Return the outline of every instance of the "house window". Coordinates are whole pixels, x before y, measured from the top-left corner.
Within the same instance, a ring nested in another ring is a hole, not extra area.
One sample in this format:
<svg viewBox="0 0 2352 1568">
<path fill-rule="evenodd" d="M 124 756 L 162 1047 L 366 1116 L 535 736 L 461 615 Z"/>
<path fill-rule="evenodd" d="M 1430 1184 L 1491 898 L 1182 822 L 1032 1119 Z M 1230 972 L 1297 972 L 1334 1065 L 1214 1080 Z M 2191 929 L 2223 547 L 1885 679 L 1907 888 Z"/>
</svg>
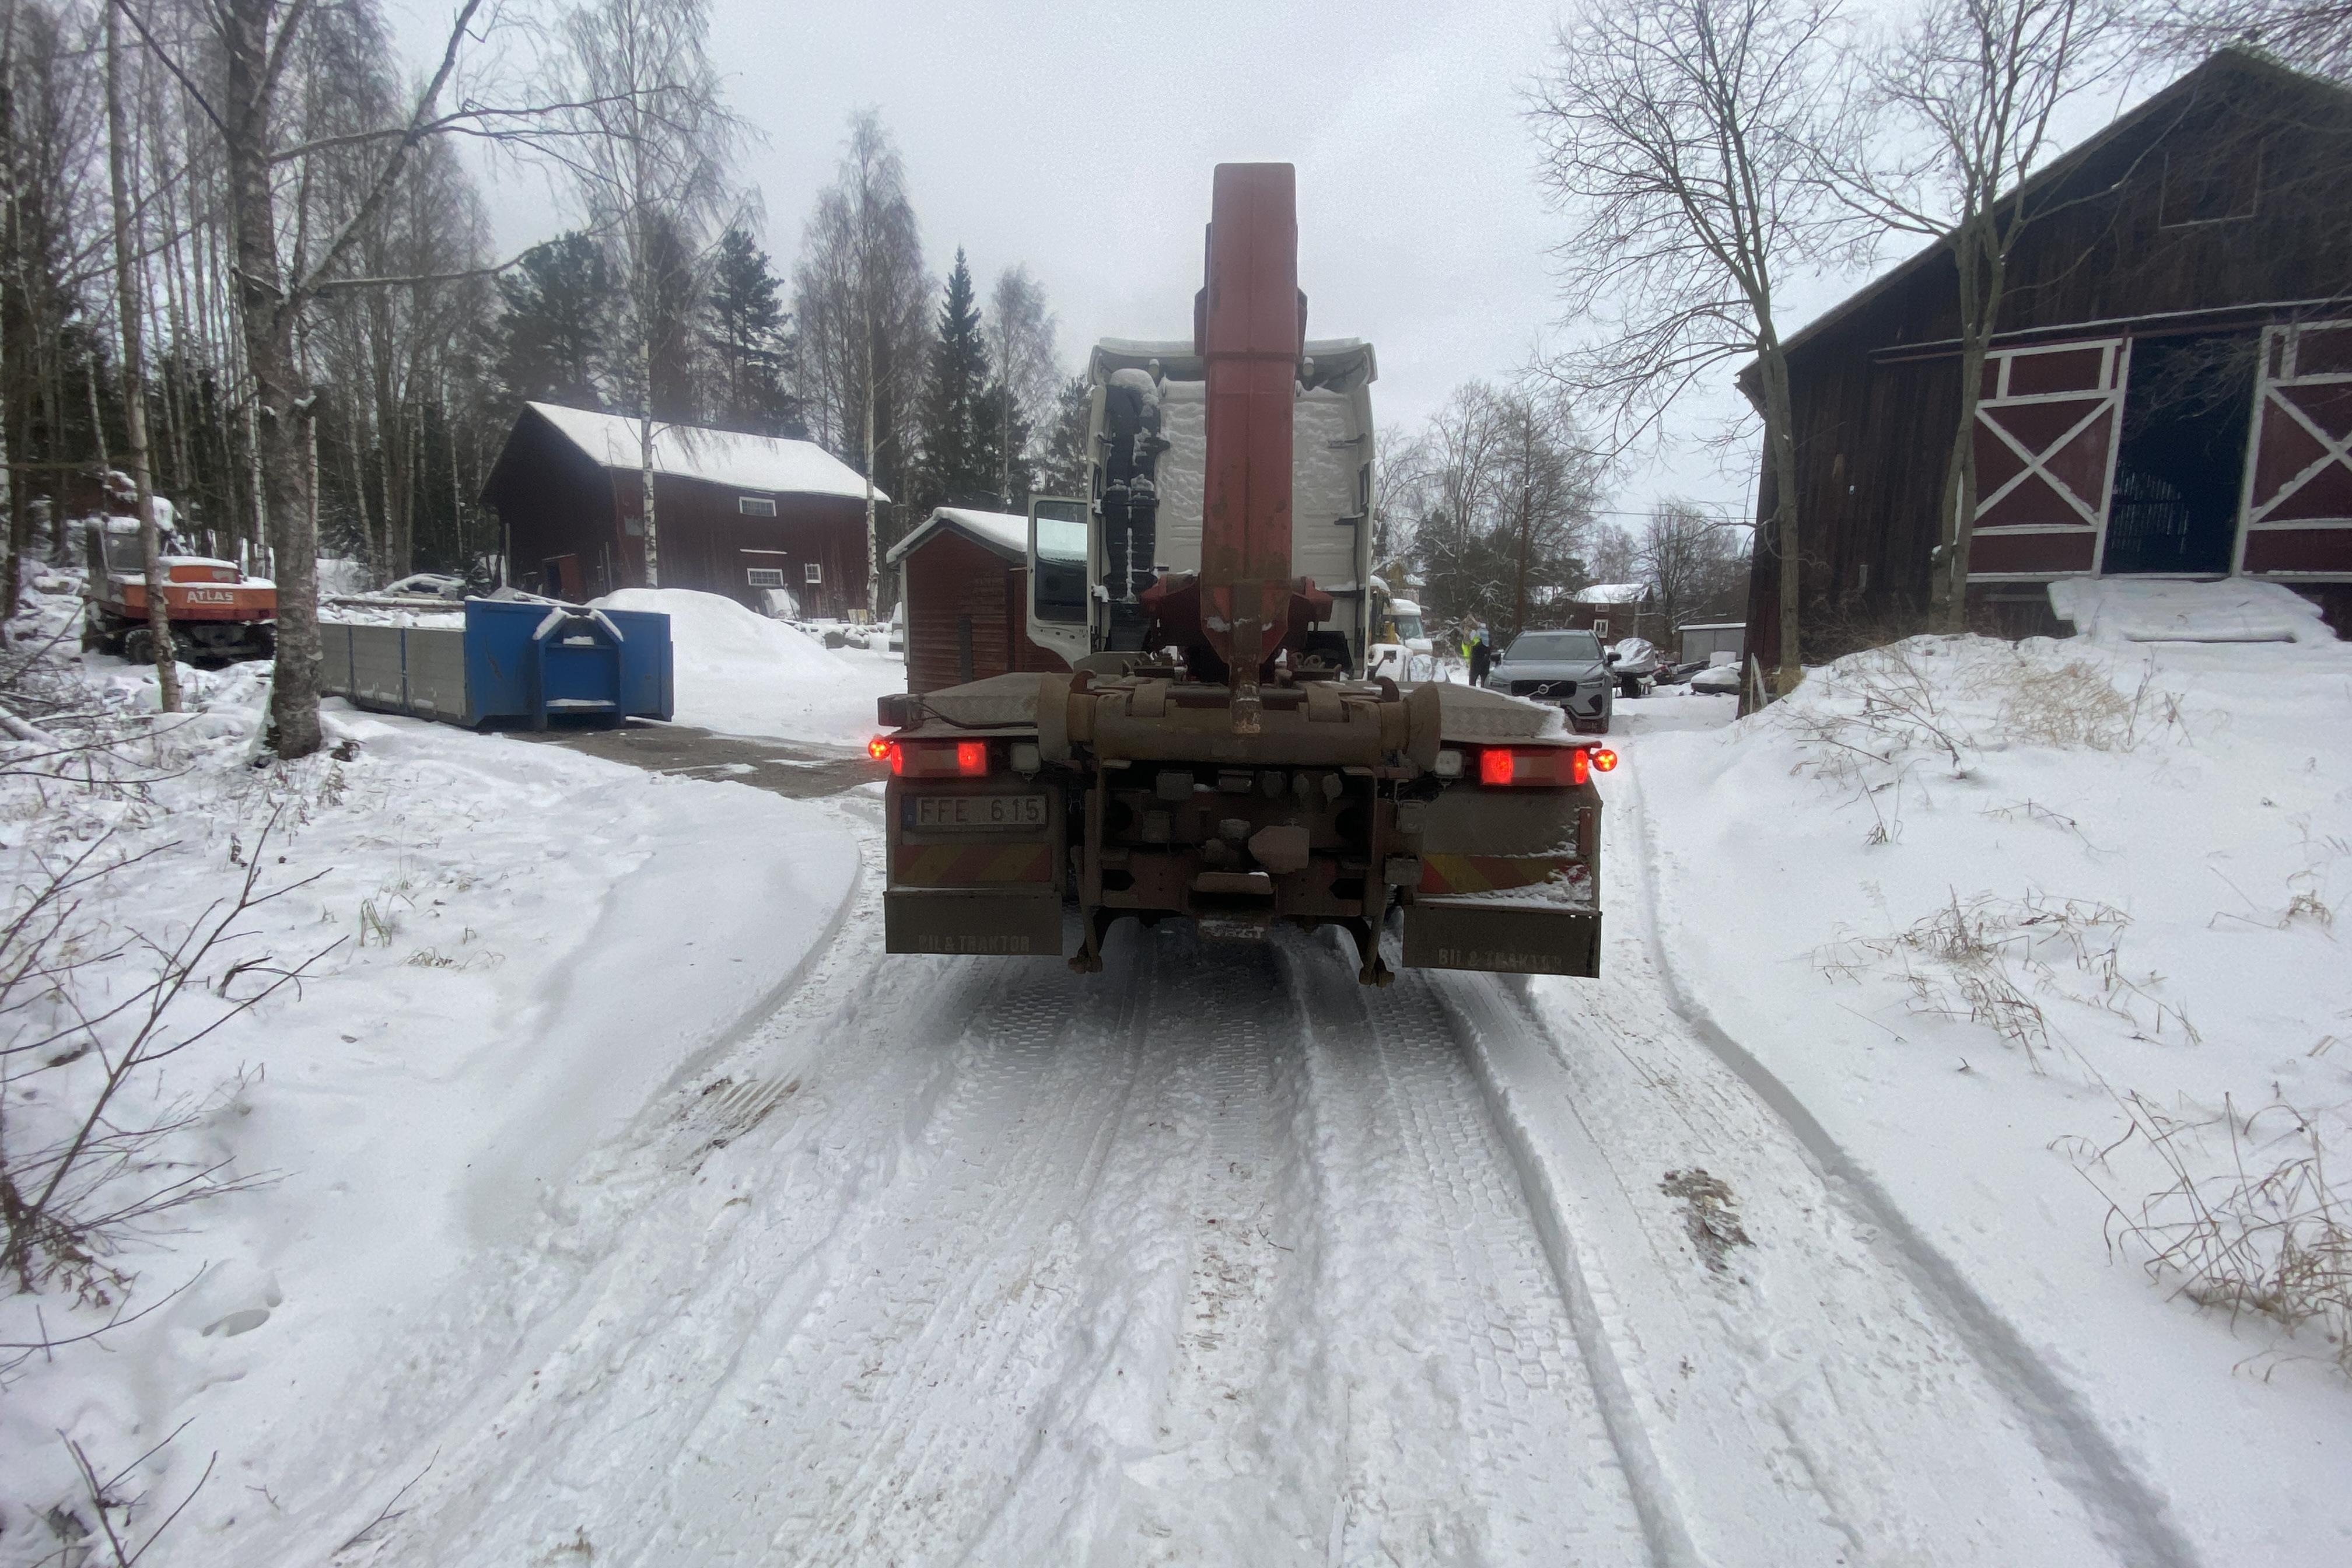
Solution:
<svg viewBox="0 0 2352 1568">
<path fill-rule="evenodd" d="M 822 566 L 818 563 L 811 563 L 803 565 L 803 584 L 814 585 L 823 583 Z"/>
<path fill-rule="evenodd" d="M 741 515 L 772 518 L 777 515 L 776 503 L 772 498 L 740 496 L 739 500 L 739 510 Z"/>
<path fill-rule="evenodd" d="M 1609 636 L 1610 623 L 1607 618 L 1596 617 L 1592 624 L 1592 631 L 1597 638 L 1604 639 Z"/>
<path fill-rule="evenodd" d="M 748 568 L 747 573 L 747 584 L 755 588 L 782 588 L 784 584 L 784 574 L 781 569 L 772 568 Z"/>
</svg>

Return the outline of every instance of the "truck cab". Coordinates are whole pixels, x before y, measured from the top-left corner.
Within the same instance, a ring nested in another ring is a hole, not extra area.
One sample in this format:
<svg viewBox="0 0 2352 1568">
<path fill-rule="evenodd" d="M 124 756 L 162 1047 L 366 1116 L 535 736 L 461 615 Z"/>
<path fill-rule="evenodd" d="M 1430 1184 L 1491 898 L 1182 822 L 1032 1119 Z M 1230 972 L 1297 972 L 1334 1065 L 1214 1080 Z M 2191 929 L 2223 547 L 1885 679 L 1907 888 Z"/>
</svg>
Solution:
<svg viewBox="0 0 2352 1568">
<path fill-rule="evenodd" d="M 1208 436 L 1203 366 L 1191 342 L 1103 340 L 1090 354 L 1089 494 L 1080 498 L 1041 498 L 1032 505 L 1030 637 L 1073 665 L 1093 654 L 1139 651 L 1146 621 L 1134 596 L 1156 579 L 1202 570 Z M 1332 618 L 1318 629 L 1334 661 L 1344 656 L 1346 672 L 1362 674 L 1371 635 L 1370 514 L 1375 441 L 1369 387 L 1378 374 L 1372 345 L 1354 338 L 1308 341 L 1303 377 L 1293 383 L 1292 576 L 1309 580 L 1333 601 Z"/>
</svg>

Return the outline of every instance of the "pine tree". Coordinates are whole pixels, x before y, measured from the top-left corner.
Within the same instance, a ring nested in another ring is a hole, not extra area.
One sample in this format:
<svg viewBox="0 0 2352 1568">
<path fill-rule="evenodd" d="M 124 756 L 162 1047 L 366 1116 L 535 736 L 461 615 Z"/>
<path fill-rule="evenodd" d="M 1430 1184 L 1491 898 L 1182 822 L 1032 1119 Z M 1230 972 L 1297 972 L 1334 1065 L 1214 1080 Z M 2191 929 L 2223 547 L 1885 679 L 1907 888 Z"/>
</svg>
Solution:
<svg viewBox="0 0 2352 1568">
<path fill-rule="evenodd" d="M 606 323 L 612 294 L 607 269 L 598 247 L 576 230 L 530 249 L 512 272 L 497 279 L 504 312 L 498 326 L 498 380 L 515 401 L 539 400 L 593 409 L 604 406 L 599 385 L 605 367 Z"/>
<path fill-rule="evenodd" d="M 769 256 L 740 228 L 730 229 L 721 239 L 707 304 L 707 338 L 716 371 L 710 398 L 712 421 L 720 426 L 752 434 L 806 437 L 798 399 L 788 391 L 794 349 L 790 315 L 781 305 L 781 282 L 772 271 Z"/>
<path fill-rule="evenodd" d="M 994 493 L 997 473 L 994 421 L 986 408 L 990 374 L 973 283 L 963 252 L 959 247 L 938 319 L 938 336 L 930 350 L 929 374 L 920 410 L 922 488 L 919 499 L 924 507 L 977 503 L 992 506 L 1002 503 Z"/>
<path fill-rule="evenodd" d="M 1055 400 L 1052 427 L 1045 445 L 1043 468 L 1036 478 L 1037 493 L 1067 498 L 1087 497 L 1090 486 L 1088 440 L 1091 409 L 1090 391 L 1084 376 L 1073 376 L 1065 383 Z"/>
</svg>

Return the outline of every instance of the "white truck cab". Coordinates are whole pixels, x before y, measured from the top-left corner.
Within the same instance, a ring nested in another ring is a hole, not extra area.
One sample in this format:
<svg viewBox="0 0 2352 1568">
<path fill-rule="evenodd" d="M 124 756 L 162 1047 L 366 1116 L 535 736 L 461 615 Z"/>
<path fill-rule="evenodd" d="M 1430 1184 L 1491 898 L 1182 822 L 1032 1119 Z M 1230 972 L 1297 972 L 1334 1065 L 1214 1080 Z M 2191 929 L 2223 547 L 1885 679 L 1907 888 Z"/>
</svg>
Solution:
<svg viewBox="0 0 2352 1568">
<path fill-rule="evenodd" d="M 1041 498 L 1031 505 L 1029 637 L 1074 664 L 1092 653 L 1135 648 L 1143 630 L 1131 592 L 1152 577 L 1201 570 L 1206 449 L 1205 381 L 1192 342 L 1104 340 L 1090 354 L 1090 495 L 1079 498 Z M 1350 670 L 1363 672 L 1371 634 L 1370 514 L 1375 441 L 1369 387 L 1378 374 L 1373 349 L 1359 339 L 1308 341 L 1307 380 L 1295 384 L 1292 520 L 1293 577 L 1308 579 L 1335 601 L 1329 629 L 1346 637 Z M 1142 426 L 1164 446 L 1148 464 L 1127 458 L 1118 444 L 1128 437 L 1113 399 L 1143 407 Z M 1150 560 L 1133 559 L 1148 537 Z"/>
</svg>

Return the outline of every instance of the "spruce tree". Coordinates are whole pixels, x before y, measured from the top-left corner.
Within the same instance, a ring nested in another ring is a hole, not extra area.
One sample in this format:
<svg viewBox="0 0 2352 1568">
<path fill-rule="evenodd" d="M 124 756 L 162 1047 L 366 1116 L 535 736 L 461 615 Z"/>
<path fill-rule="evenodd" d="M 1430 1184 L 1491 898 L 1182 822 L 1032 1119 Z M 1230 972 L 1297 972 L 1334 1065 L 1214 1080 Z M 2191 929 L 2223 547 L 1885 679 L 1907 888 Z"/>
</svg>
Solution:
<svg viewBox="0 0 2352 1568">
<path fill-rule="evenodd" d="M 790 315 L 781 304 L 781 282 L 772 269 L 771 259 L 741 228 L 735 228 L 721 237 L 707 305 L 707 337 L 716 371 L 710 398 L 712 421 L 719 426 L 751 434 L 806 437 L 798 401 L 787 389 L 794 348 Z"/>
<path fill-rule="evenodd" d="M 959 247 L 941 305 L 920 412 L 921 451 L 919 502 L 925 510 L 937 505 L 1000 505 L 993 489 L 997 476 L 993 423 L 986 406 L 991 376 L 973 283 L 963 251 Z"/>
<path fill-rule="evenodd" d="M 498 379 L 509 396 L 518 402 L 534 400 L 593 409 L 604 406 L 600 386 L 605 366 L 608 320 L 613 296 L 605 264 L 597 245 L 576 230 L 530 249 L 511 272 L 497 279 L 503 310 L 496 331 Z"/>
<path fill-rule="evenodd" d="M 1052 426 L 1043 456 L 1043 468 L 1036 479 L 1038 493 L 1065 498 L 1087 497 L 1090 489 L 1090 457 L 1088 438 L 1091 412 L 1091 392 L 1084 376 L 1073 376 L 1066 382 L 1055 398 Z"/>
</svg>

